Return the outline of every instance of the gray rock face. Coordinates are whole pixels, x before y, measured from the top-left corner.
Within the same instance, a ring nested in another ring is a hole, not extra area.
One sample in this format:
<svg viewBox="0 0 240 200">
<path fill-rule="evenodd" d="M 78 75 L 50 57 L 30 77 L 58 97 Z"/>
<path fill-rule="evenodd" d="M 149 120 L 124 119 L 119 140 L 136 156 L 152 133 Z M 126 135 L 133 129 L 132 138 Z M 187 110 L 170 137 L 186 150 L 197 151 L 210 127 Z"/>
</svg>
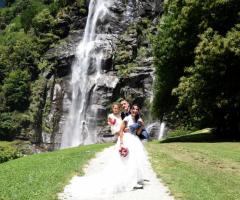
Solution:
<svg viewBox="0 0 240 200">
<path fill-rule="evenodd" d="M 109 129 L 106 128 L 106 118 L 110 108 L 111 103 L 122 97 L 127 99 L 132 103 L 137 103 L 143 107 L 144 116 L 147 116 L 152 95 L 152 85 L 154 76 L 153 61 L 151 49 L 151 45 L 146 34 L 153 33 L 155 28 L 154 24 L 158 17 L 162 11 L 162 0 L 129 0 L 127 5 L 124 0 L 118 0 L 110 9 L 113 14 L 108 16 L 103 20 L 98 22 L 97 31 L 103 33 L 99 39 L 105 41 L 97 43 L 94 51 L 97 52 L 99 48 L 104 49 L 104 55 L 102 61 L 102 74 L 101 78 L 90 94 L 89 99 L 91 109 L 96 109 L 96 116 L 94 120 L 98 128 L 98 142 L 102 142 L 116 139 L 113 137 L 103 137 L 109 135 Z M 70 30 L 69 35 L 46 53 L 45 57 L 50 63 L 54 63 L 53 70 L 45 72 L 45 76 L 49 79 L 55 79 L 54 83 L 49 88 L 49 93 L 48 97 L 51 102 L 49 112 L 43 121 L 49 130 L 50 139 L 45 143 L 49 142 L 53 148 L 58 148 L 60 144 L 63 128 L 71 101 L 71 91 L 70 84 L 71 66 L 74 61 L 76 48 L 83 35 L 83 25 L 86 20 L 86 17 L 79 18 L 77 15 L 72 21 L 74 29 L 80 28 L 77 30 Z M 95 73 L 94 65 L 89 68 L 89 74 Z M 94 53 L 93 51 L 92 56 L 94 60 Z"/>
</svg>

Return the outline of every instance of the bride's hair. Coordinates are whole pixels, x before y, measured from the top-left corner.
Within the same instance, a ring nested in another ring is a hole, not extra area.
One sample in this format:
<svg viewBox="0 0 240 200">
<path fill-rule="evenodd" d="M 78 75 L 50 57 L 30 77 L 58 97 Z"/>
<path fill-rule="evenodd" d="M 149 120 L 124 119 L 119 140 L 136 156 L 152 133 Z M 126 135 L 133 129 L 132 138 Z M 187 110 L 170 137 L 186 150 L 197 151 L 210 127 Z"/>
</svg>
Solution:
<svg viewBox="0 0 240 200">
<path fill-rule="evenodd" d="M 114 106 L 118 106 L 118 108 L 120 108 L 120 104 L 118 102 L 114 102 L 114 104 L 113 102 L 111 107 L 113 108 Z"/>
<path fill-rule="evenodd" d="M 138 104 L 133 104 L 131 107 L 131 111 L 134 107 L 138 107 L 138 109 L 139 113 L 135 116 L 135 122 L 137 122 L 140 117 L 140 108 Z"/>
</svg>

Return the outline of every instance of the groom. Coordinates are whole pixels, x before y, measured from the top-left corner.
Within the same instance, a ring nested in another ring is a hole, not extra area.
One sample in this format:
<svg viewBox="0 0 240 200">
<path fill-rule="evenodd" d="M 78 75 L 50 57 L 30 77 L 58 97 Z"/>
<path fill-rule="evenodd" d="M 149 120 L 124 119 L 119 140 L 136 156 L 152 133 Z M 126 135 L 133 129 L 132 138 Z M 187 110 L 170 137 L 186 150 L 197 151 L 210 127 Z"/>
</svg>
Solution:
<svg viewBox="0 0 240 200">
<path fill-rule="evenodd" d="M 130 111 L 130 106 L 128 102 L 124 99 L 120 99 L 120 102 L 119 100 L 122 109 L 121 116 L 122 120 L 127 116 L 131 114 Z"/>
<path fill-rule="evenodd" d="M 121 107 L 123 111 L 121 112 L 121 116 L 122 120 L 127 116 L 131 114 L 130 110 L 130 106 L 128 102 L 124 99 L 120 99 L 120 101 L 119 101 L 121 105 Z M 144 127 L 141 132 L 138 136 L 140 139 L 141 140 L 147 140 L 149 139 L 149 135 Z M 141 125 L 142 124 L 136 123 L 132 125 L 132 128 L 136 130 L 137 129 L 141 127 Z"/>
</svg>

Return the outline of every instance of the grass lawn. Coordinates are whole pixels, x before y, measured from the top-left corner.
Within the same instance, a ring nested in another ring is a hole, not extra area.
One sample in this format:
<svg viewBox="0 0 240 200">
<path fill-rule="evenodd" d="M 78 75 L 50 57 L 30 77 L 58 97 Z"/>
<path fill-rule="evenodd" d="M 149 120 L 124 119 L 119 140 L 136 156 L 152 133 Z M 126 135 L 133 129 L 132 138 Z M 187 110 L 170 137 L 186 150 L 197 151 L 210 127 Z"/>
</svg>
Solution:
<svg viewBox="0 0 240 200">
<path fill-rule="evenodd" d="M 150 160 L 154 169 L 157 174 L 157 176 L 161 178 L 169 188 L 172 193 L 177 199 L 190 200 L 240 200 L 240 142 L 213 142 L 213 137 L 209 135 L 211 142 L 206 142 L 206 134 L 204 138 L 204 142 L 199 140 L 202 135 L 194 134 L 191 139 L 187 141 L 179 137 L 179 140 L 175 139 L 175 140 L 172 139 L 162 143 L 158 142 L 150 142 L 145 145 L 149 153 Z M 194 136 L 197 140 L 193 140 Z"/>
<path fill-rule="evenodd" d="M 47 153 L 38 154 L 21 158 L 0 164 L 0 200 L 48 200 L 57 199 L 57 193 L 62 191 L 62 190 L 74 174 L 83 174 L 83 168 L 84 166 L 90 158 L 94 157 L 95 153 L 110 145 L 108 144 L 98 144 L 94 145 L 91 145 L 68 149 Z"/>
</svg>

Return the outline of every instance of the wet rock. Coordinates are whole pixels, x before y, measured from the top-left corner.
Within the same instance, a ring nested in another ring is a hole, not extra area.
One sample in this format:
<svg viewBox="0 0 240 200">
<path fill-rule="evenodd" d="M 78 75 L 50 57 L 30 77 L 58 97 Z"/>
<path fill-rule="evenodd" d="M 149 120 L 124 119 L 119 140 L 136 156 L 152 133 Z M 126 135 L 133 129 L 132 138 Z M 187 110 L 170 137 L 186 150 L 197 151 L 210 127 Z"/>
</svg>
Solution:
<svg viewBox="0 0 240 200">
<path fill-rule="evenodd" d="M 152 87 L 154 75 L 153 60 L 150 42 L 147 37 L 148 32 L 154 33 L 156 30 L 155 26 L 162 11 L 162 0 L 133 0 L 128 4 L 123 0 L 116 1 L 110 9 L 113 12 L 98 22 L 99 25 L 96 30 L 98 34 L 94 49 L 91 53 L 91 60 L 98 56 L 102 56 L 101 77 L 96 78 L 94 86 L 89 89 L 90 93 L 88 100 L 89 106 L 86 108 L 89 113 L 89 121 L 97 127 L 98 131 L 98 142 L 112 141 L 116 139 L 111 136 L 109 130 L 106 126 L 106 119 L 111 103 L 117 100 L 121 97 L 125 98 L 131 102 L 140 104 L 145 112 L 149 111 L 147 105 L 150 101 L 152 96 Z M 71 66 L 74 61 L 76 49 L 83 36 L 86 18 L 72 7 L 68 14 L 71 18 L 66 17 L 59 25 L 71 27 L 67 37 L 57 44 L 46 53 L 44 59 L 54 63 L 54 69 L 45 73 L 49 79 L 53 76 L 61 80 L 59 84 L 61 89 L 56 92 L 57 84 L 54 87 L 54 94 L 52 100 L 51 108 L 47 118 L 52 127 L 52 135 L 50 138 L 50 143 L 55 143 L 54 148 L 57 148 L 60 144 L 63 128 L 67 118 L 71 101 L 71 79 L 70 75 L 71 71 Z M 93 64 L 88 70 L 88 74 L 94 75 L 98 72 Z M 66 37 L 67 31 L 62 33 L 62 37 Z"/>
</svg>

